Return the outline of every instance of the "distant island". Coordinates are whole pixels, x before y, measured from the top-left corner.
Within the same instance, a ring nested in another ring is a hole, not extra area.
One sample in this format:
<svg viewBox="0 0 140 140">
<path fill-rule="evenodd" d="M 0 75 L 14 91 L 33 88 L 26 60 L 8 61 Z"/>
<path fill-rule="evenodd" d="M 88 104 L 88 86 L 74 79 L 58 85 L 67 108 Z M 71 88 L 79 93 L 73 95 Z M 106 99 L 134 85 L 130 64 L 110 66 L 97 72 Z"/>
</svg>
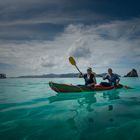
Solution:
<svg viewBox="0 0 140 140">
<path fill-rule="evenodd" d="M 74 78 L 78 77 L 79 73 L 68 73 L 66 74 L 51 74 L 37 75 L 30 75 L 15 77 L 18 78 Z M 96 74 L 96 77 L 102 77 L 106 75 L 108 73 L 104 73 L 100 74 Z M 118 76 L 120 76 L 119 74 Z"/>
<path fill-rule="evenodd" d="M 49 74 L 37 75 L 27 75 L 15 77 L 8 77 L 11 78 L 77 78 L 79 75 L 79 73 L 73 73 L 59 74 L 55 74 L 51 73 L 53 74 Z M 124 77 L 138 77 L 138 74 L 136 69 L 132 69 L 130 72 L 123 76 Z M 96 77 L 103 77 L 108 73 L 102 73 L 100 74 L 96 74 Z M 6 74 L 0 74 L 0 78 L 6 78 Z M 122 77 L 120 75 L 117 76 Z"/>
<path fill-rule="evenodd" d="M 6 74 L 0 73 L 0 79 L 5 79 L 6 78 Z"/>
<path fill-rule="evenodd" d="M 123 76 L 126 77 L 138 77 L 138 73 L 136 69 L 133 69 L 125 75 Z"/>
</svg>

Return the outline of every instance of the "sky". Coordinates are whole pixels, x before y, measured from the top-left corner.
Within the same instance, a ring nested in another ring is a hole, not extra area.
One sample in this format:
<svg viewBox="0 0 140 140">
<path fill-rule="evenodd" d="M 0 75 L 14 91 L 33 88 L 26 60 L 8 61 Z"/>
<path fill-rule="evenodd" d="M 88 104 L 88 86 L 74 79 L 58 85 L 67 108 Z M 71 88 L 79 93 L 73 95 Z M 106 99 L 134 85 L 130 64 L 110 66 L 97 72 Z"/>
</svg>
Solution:
<svg viewBox="0 0 140 140">
<path fill-rule="evenodd" d="M 0 73 L 5 73 L 9 76 L 32 75 L 36 75 L 52 73 L 62 73 L 77 72 L 75 68 L 69 64 L 68 59 L 69 56 L 74 56 L 80 69 L 85 73 L 87 67 L 92 67 L 96 73 L 101 73 L 106 72 L 109 67 L 113 68 L 114 72 L 123 75 L 130 71 L 133 68 L 137 69 L 140 74 L 140 7 L 139 9 L 140 2 L 137 0 L 66 0 L 2 0 L 0 2 Z"/>
</svg>

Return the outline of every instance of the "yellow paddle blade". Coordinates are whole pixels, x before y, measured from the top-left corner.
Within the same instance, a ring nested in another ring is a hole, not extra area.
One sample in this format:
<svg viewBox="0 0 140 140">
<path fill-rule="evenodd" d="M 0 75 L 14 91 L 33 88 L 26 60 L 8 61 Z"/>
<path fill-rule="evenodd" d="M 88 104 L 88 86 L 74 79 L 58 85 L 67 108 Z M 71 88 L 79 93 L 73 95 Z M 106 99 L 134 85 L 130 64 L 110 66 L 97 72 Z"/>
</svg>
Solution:
<svg viewBox="0 0 140 140">
<path fill-rule="evenodd" d="M 69 57 L 69 61 L 72 65 L 76 65 L 76 61 L 75 60 L 72 56 Z"/>
</svg>

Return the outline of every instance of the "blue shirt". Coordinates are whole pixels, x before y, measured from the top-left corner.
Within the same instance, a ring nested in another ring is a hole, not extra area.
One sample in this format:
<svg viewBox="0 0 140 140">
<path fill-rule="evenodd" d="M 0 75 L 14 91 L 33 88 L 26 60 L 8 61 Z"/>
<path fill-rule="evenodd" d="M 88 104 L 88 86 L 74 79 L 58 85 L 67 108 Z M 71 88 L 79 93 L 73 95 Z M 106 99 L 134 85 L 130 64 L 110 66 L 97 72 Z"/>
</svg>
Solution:
<svg viewBox="0 0 140 140">
<path fill-rule="evenodd" d="M 112 75 L 107 74 L 103 79 L 106 80 L 107 79 L 108 80 L 110 84 L 116 85 L 116 83 L 120 81 L 120 79 L 118 75 L 113 73 L 112 74 Z"/>
</svg>

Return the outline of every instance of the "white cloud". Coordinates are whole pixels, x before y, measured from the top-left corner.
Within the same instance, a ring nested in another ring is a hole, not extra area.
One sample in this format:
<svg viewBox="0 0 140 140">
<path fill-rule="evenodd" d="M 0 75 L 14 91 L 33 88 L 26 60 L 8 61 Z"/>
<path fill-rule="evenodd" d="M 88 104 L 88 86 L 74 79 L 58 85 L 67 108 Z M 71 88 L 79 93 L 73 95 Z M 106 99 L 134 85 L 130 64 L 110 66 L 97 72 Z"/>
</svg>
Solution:
<svg viewBox="0 0 140 140">
<path fill-rule="evenodd" d="M 76 40 L 72 46 L 70 47 L 69 51 L 69 55 L 71 56 L 78 57 L 76 58 L 85 57 L 83 58 L 87 57 L 90 57 L 91 52 L 87 45 L 86 41 L 84 39 L 80 38 L 81 39 Z"/>
<path fill-rule="evenodd" d="M 19 75 L 25 73 L 29 74 L 52 73 L 59 73 L 74 72 L 74 70 L 68 62 L 69 55 L 73 55 L 76 56 L 79 67 L 84 70 L 89 66 L 93 67 L 97 72 L 104 72 L 107 67 L 113 67 L 118 73 L 120 69 L 123 74 L 132 68 L 135 67 L 139 70 L 140 66 L 140 48 L 139 43 L 140 45 L 139 36 L 140 30 L 139 25 L 140 19 L 134 19 L 127 21 L 118 21 L 101 25 L 91 25 L 87 26 L 81 25 L 72 25 L 67 26 L 62 34 L 58 36 L 52 41 L 43 41 L 13 42 L 1 42 L 0 49 L 0 62 L 2 63 L 13 64 L 17 66 L 16 70 L 12 71 L 13 70 L 7 70 L 8 74 Z"/>
</svg>

